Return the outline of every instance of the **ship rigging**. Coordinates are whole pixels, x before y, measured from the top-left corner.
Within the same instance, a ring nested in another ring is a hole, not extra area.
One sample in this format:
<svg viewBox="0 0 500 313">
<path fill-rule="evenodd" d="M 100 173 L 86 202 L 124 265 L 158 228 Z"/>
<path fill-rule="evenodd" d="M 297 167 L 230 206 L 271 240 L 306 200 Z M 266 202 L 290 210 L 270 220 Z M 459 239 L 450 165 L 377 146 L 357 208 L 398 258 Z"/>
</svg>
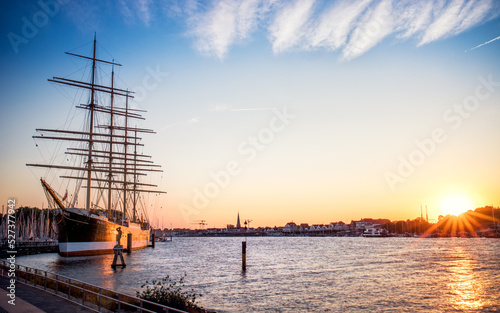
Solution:
<svg viewBox="0 0 500 313">
<path fill-rule="evenodd" d="M 58 77 L 54 77 L 47 81 L 60 85 L 75 87 L 89 92 L 89 100 L 87 104 L 77 104 L 76 108 L 87 112 L 83 128 L 79 130 L 51 129 L 45 128 L 36 129 L 38 135 L 33 136 L 34 139 L 59 141 L 78 145 L 66 147 L 65 155 L 78 159 L 78 164 L 26 164 L 30 166 L 53 169 L 65 172 L 58 178 L 75 181 L 75 192 L 69 200 L 62 198 L 42 177 L 41 182 L 51 207 L 60 211 L 59 247 L 63 255 L 81 255 L 107 253 L 112 253 L 112 246 L 118 225 L 134 236 L 135 249 L 146 247 L 150 228 L 145 211 L 139 215 L 139 206 L 143 193 L 166 193 L 157 189 L 157 185 L 139 180 L 154 172 L 162 172 L 161 166 L 153 162 L 151 156 L 140 153 L 138 148 L 145 146 L 141 142 L 141 134 L 156 134 L 153 130 L 130 125 L 133 120 L 144 120 L 143 110 L 132 108 L 128 103 L 134 99 L 133 92 L 116 86 L 115 68 L 122 65 L 114 61 L 103 60 L 96 57 L 97 41 L 94 35 L 92 57 L 66 52 L 68 55 L 91 62 L 91 73 L 90 82 Z M 98 65 L 112 66 L 109 86 L 97 82 Z M 75 208 L 80 188 L 85 189 L 85 205 L 83 209 Z M 82 225 L 94 225 L 89 228 Z M 82 234 L 83 229 L 88 233 Z"/>
</svg>

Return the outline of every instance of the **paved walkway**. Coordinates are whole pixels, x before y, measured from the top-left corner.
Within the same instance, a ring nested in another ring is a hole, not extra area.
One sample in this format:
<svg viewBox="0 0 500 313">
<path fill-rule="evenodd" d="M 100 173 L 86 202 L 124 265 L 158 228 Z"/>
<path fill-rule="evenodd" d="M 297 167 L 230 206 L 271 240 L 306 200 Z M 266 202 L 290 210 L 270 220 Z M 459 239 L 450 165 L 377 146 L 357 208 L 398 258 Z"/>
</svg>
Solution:
<svg viewBox="0 0 500 313">
<path fill-rule="evenodd" d="M 50 313 L 79 313 L 94 312 L 76 304 L 49 293 L 30 286 L 27 286 L 19 282 L 16 283 L 16 290 L 15 306 L 8 303 L 9 300 L 8 293 L 9 280 L 5 277 L 0 277 L 0 313 L 8 312 L 9 313 L 41 313 L 45 312 Z"/>
</svg>

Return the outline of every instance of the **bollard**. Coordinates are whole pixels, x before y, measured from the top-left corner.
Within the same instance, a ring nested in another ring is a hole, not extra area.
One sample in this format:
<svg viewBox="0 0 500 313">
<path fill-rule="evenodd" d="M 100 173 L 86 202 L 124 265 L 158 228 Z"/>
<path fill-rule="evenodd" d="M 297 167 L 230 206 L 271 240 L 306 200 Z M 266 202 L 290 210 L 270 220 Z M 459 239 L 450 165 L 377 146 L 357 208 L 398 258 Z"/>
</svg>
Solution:
<svg viewBox="0 0 500 313">
<path fill-rule="evenodd" d="M 245 271 L 246 271 L 246 241 L 243 241 L 242 244 L 242 270 Z"/>
<path fill-rule="evenodd" d="M 133 234 L 129 233 L 127 235 L 127 253 L 131 253 L 132 249 L 132 235 Z"/>
<path fill-rule="evenodd" d="M 114 253 L 114 258 L 111 266 L 112 268 L 121 267 L 126 267 L 126 265 L 123 256 L 123 246 L 119 245 L 115 245 L 114 249 L 113 247 Z M 118 257 L 121 262 L 122 263 L 117 263 L 118 259 Z"/>
</svg>

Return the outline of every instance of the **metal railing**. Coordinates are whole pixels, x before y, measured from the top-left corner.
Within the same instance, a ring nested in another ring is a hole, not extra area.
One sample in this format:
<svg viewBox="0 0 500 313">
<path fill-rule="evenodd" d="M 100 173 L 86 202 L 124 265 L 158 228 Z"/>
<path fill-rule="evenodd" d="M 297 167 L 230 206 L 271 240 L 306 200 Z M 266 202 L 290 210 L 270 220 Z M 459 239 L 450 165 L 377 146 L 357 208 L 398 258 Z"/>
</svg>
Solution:
<svg viewBox="0 0 500 313">
<path fill-rule="evenodd" d="M 12 264 L 4 260 L 1 260 L 1 276 L 6 277 L 9 272 L 15 271 L 15 277 L 16 281 L 36 288 L 57 296 L 96 312 L 141 312 L 148 313 L 163 312 L 170 313 L 177 312 L 186 313 L 186 311 L 180 310 L 125 294 L 91 284 L 65 276 L 42 270 L 16 264 Z"/>
</svg>

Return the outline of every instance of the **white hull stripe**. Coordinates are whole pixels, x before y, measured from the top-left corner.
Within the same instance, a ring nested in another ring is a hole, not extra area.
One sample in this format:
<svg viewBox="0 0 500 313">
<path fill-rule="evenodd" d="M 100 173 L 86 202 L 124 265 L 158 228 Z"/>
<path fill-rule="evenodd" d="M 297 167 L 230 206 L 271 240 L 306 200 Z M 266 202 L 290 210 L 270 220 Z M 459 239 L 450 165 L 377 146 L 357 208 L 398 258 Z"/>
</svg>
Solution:
<svg viewBox="0 0 500 313">
<path fill-rule="evenodd" d="M 61 253 L 66 253 L 82 251 L 91 251 L 108 250 L 112 250 L 116 243 L 117 242 L 111 242 L 105 241 L 107 242 L 59 242 L 59 249 Z M 147 240 L 142 240 L 138 241 L 132 241 L 132 249 L 138 248 L 145 247 L 149 244 Z M 124 246 L 122 241 L 122 246 L 126 249 L 126 242 Z"/>
</svg>

